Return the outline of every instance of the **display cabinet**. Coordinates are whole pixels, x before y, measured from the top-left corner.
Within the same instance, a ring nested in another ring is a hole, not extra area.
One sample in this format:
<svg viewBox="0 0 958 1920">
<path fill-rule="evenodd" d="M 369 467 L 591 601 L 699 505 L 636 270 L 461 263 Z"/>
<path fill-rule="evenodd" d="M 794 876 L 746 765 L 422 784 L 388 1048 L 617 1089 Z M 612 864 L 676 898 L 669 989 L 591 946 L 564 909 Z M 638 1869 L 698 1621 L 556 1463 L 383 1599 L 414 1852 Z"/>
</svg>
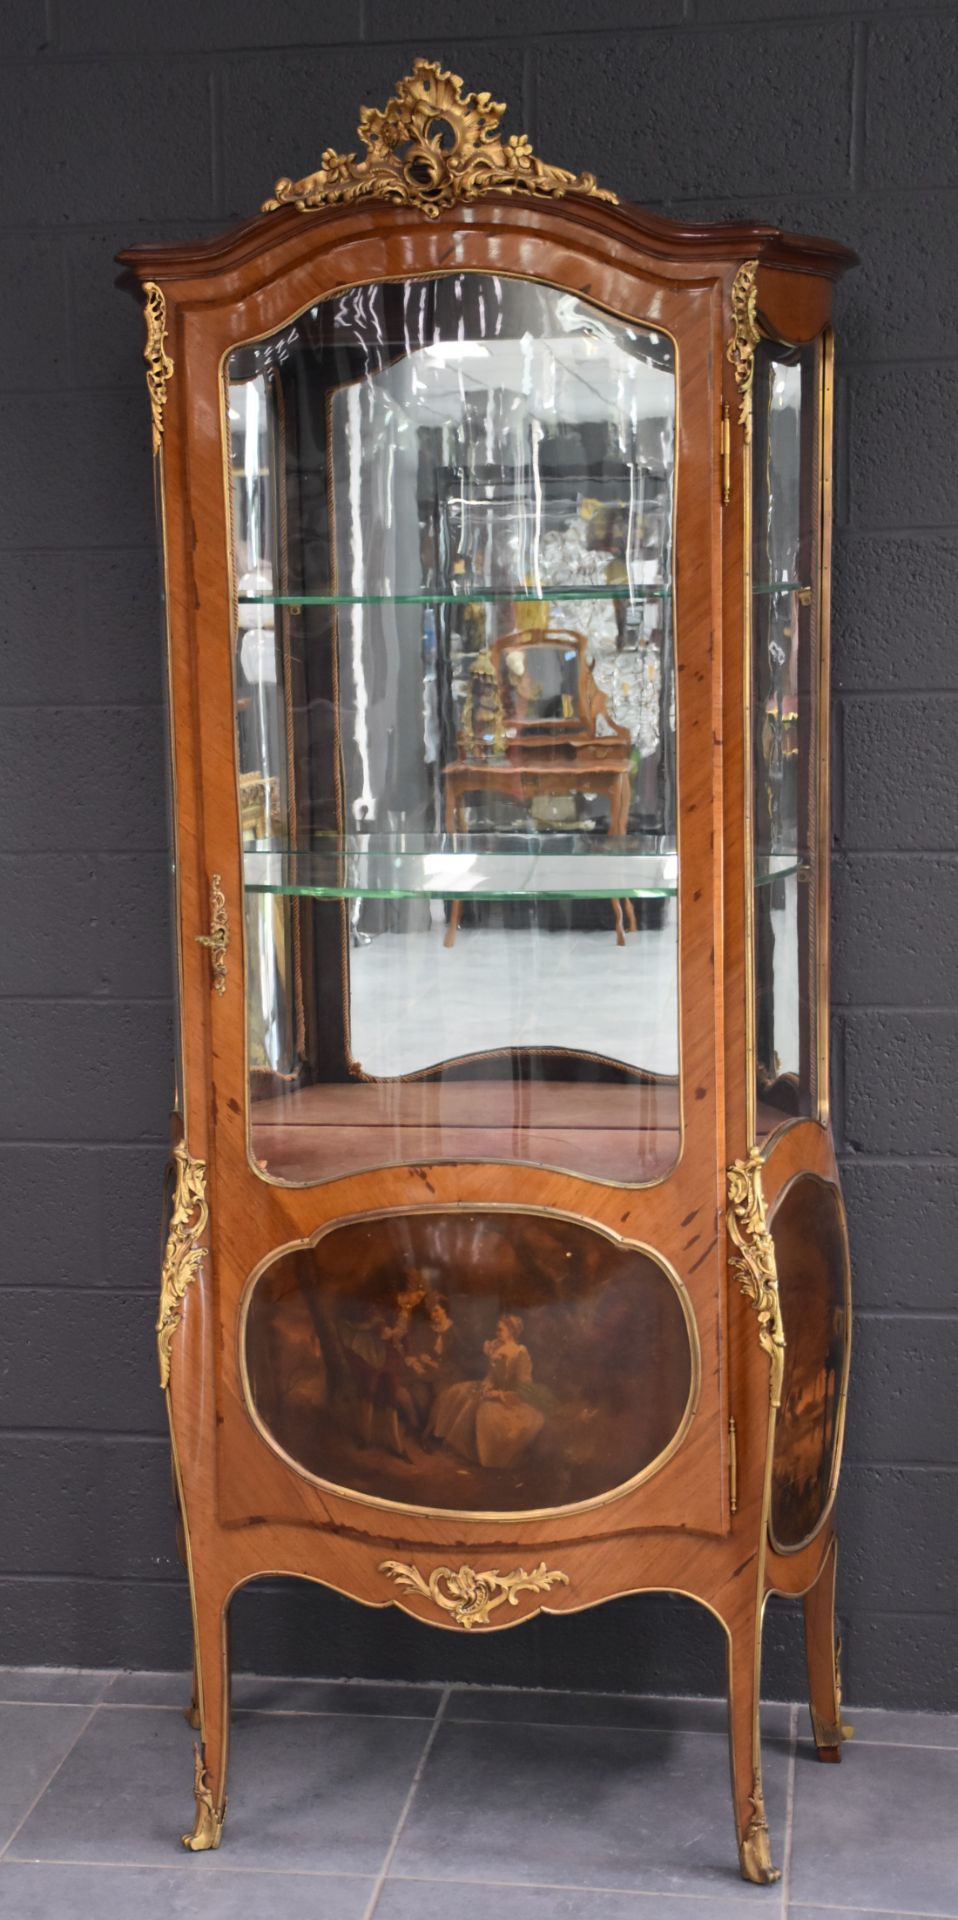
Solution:
<svg viewBox="0 0 958 1920">
<path fill-rule="evenodd" d="M 157 1334 L 196 1635 L 196 1819 L 187 1847 L 218 1846 L 226 1807 L 230 1596 L 257 1576 L 294 1574 L 455 1632 L 483 1633 L 640 1591 L 681 1591 L 709 1608 L 727 1635 L 734 1814 L 744 1876 L 774 1879 L 762 1793 L 757 1696 L 763 1607 L 770 1593 L 804 1595 L 812 1723 L 819 1757 L 837 1761 L 843 1734 L 834 1639 L 835 1497 L 849 1357 L 849 1255 L 828 1114 L 828 609 L 833 283 L 853 255 L 761 225 L 689 226 L 648 216 L 500 133 L 501 105 L 420 61 L 383 111 L 362 112 L 363 157 L 327 152 L 316 175 L 279 184 L 259 217 L 219 241 L 133 249 L 120 257 L 146 296 L 148 382 L 165 571 L 180 1017 L 171 1199 Z"/>
</svg>

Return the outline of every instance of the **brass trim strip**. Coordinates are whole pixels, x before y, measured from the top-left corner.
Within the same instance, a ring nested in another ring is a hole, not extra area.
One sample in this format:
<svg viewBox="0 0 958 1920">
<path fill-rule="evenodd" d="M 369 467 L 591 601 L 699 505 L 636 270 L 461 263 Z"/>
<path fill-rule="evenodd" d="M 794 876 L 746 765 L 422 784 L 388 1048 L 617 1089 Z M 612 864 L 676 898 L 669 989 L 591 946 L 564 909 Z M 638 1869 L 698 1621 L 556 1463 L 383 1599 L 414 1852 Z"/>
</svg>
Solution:
<svg viewBox="0 0 958 1920">
<path fill-rule="evenodd" d="M 834 330 L 826 327 L 822 342 L 820 435 L 820 529 L 818 587 L 818 828 L 817 849 L 816 980 L 817 1116 L 827 1126 L 830 1118 L 830 978 L 831 728 L 830 701 L 832 504 L 832 479 L 834 423 Z"/>
<path fill-rule="evenodd" d="M 417 1593 L 453 1616 L 458 1625 L 467 1630 L 489 1626 L 491 1613 L 505 1603 L 515 1608 L 521 1592 L 544 1592 L 556 1584 L 571 1585 L 569 1577 L 561 1571 L 548 1570 L 543 1560 L 527 1574 L 523 1567 L 504 1575 L 495 1569 L 479 1572 L 463 1564 L 457 1570 L 444 1566 L 437 1567 L 426 1578 L 414 1565 L 391 1560 L 381 1562 L 379 1570 L 403 1589 Z"/>
<path fill-rule="evenodd" d="M 729 1482 L 730 1510 L 733 1515 L 738 1511 L 738 1471 L 737 1448 L 737 1431 L 735 1417 L 730 1415 L 728 1426 L 729 1450 Z"/>
<path fill-rule="evenodd" d="M 720 440 L 722 475 L 722 503 L 725 507 L 729 504 L 731 495 L 731 446 L 730 413 L 728 403 L 723 401 L 721 413 Z"/>
<path fill-rule="evenodd" d="M 757 1089 L 758 1067 L 757 1032 L 757 971 L 755 929 L 755 848 L 753 706 L 754 645 L 752 583 L 753 497 L 753 455 L 751 425 L 752 393 L 750 377 L 746 400 L 749 424 L 743 436 L 742 463 L 742 541 L 743 621 L 742 647 L 743 753 L 743 784 L 742 807 L 743 833 L 745 972 L 745 1103 L 746 1141 L 750 1151 L 757 1140 Z"/>
</svg>

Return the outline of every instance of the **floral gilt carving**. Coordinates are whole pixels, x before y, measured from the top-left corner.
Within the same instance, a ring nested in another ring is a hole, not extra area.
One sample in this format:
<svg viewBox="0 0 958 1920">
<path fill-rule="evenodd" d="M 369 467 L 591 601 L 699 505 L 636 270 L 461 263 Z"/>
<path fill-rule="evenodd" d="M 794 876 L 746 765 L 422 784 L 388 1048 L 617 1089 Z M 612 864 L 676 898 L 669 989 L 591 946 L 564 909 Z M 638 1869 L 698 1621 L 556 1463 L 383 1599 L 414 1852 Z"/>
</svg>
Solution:
<svg viewBox="0 0 958 1920">
<path fill-rule="evenodd" d="M 773 1407 L 780 1407 L 784 1366 L 785 1344 L 773 1240 L 766 1223 L 767 1216 L 761 1175 L 762 1155 L 754 1148 L 746 1161 L 734 1162 L 727 1170 L 727 1227 L 733 1246 L 731 1269 L 744 1295 L 757 1310 L 760 1344 L 770 1359 L 770 1400 Z"/>
<path fill-rule="evenodd" d="M 727 357 L 732 367 L 740 401 L 738 418 L 747 442 L 751 439 L 751 405 L 755 348 L 761 337 L 757 322 L 757 258 L 743 262 L 736 273 L 731 292 L 733 331 L 727 347 Z"/>
<path fill-rule="evenodd" d="M 206 1192 L 206 1162 L 191 1159 L 185 1144 L 181 1141 L 173 1150 L 174 1178 L 173 1204 L 161 1276 L 160 1299 L 156 1327 L 160 1384 L 164 1390 L 169 1384 L 172 1340 L 181 1319 L 184 1298 L 188 1287 L 200 1274 L 207 1252 L 202 1238 L 208 1223 L 209 1213 Z"/>
<path fill-rule="evenodd" d="M 414 1566 L 391 1560 L 383 1562 L 380 1570 L 396 1581 L 397 1585 L 431 1600 L 444 1611 L 450 1613 L 459 1625 L 468 1630 L 489 1625 L 491 1613 L 504 1604 L 516 1607 L 521 1592 L 544 1592 L 556 1584 L 569 1585 L 568 1576 L 561 1572 L 548 1570 L 543 1561 L 528 1574 L 521 1568 L 504 1576 L 496 1569 L 478 1572 L 468 1566 L 435 1568 L 427 1578 Z"/>
<path fill-rule="evenodd" d="M 144 356 L 147 368 L 147 383 L 151 409 L 153 454 L 159 453 L 162 439 L 167 385 L 174 373 L 174 364 L 165 348 L 167 333 L 165 300 L 161 289 L 155 282 L 147 281 L 144 285 L 145 301 L 146 341 Z"/>
<path fill-rule="evenodd" d="M 572 192 L 615 203 L 617 195 L 599 189 L 592 173 L 574 173 L 539 160 L 524 134 L 499 137 L 499 124 L 507 108 L 485 92 L 464 94 L 462 79 L 431 62 L 417 59 L 411 74 L 401 79 L 385 109 L 363 108 L 357 132 L 366 150 L 365 157 L 325 150 L 319 170 L 297 181 L 283 177 L 263 207 L 265 213 L 290 204 L 304 211 L 370 197 L 416 208 L 429 219 L 460 201 L 473 201 L 485 192 L 560 197 Z"/>
</svg>

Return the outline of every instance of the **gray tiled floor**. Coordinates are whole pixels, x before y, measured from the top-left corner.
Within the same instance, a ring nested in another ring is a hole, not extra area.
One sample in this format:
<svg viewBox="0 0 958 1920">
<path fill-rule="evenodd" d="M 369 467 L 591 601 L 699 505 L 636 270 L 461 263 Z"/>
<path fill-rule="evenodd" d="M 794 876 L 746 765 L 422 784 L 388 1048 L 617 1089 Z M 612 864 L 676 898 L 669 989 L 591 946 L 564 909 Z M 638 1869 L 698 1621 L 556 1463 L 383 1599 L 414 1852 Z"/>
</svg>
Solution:
<svg viewBox="0 0 958 1920">
<path fill-rule="evenodd" d="M 958 1919 L 958 1717 L 862 1711 L 841 1771 L 819 1766 L 806 1739 L 804 1710 L 771 1705 L 764 1714 L 766 1800 L 782 1882 L 768 1889 L 745 1888 L 736 1874 L 722 1703 L 566 1693 L 237 1678 L 228 1824 L 218 1853 L 188 1857 L 177 1836 L 192 1821 L 190 1733 L 179 1710 L 189 1690 L 184 1675 L 0 1671 L 0 1920 L 235 1920 L 407 1920 L 546 1920 L 740 1920 L 763 1912 L 772 1920 L 860 1920 L 876 1914 Z"/>
</svg>

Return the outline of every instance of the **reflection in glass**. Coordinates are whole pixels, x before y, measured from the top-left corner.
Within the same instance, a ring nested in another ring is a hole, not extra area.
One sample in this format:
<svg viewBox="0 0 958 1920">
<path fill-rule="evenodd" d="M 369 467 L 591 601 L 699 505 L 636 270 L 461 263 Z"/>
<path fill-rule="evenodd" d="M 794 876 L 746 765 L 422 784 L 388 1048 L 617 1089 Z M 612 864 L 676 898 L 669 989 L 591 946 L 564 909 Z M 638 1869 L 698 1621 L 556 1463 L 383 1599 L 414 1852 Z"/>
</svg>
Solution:
<svg viewBox="0 0 958 1920">
<path fill-rule="evenodd" d="M 811 1114 L 817 1110 L 816 977 L 816 912 L 819 744 L 817 710 L 820 646 L 821 342 L 793 350 L 763 340 L 756 351 L 753 395 L 752 614 L 755 898 L 754 905 L 759 1138 L 788 1114 Z"/>
<path fill-rule="evenodd" d="M 592 1499 L 635 1478 L 668 1450 L 684 1426 L 695 1376 L 689 1330 L 676 1287 L 655 1258 L 571 1219 L 500 1209 L 364 1216 L 324 1234 L 316 1245 L 283 1252 L 254 1283 L 246 1319 L 245 1358 L 250 1404 L 268 1437 L 303 1470 L 333 1484 L 414 1505 L 477 1512 L 536 1510 Z"/>
<path fill-rule="evenodd" d="M 451 1158 L 528 1159 L 629 1182 L 658 1178 L 678 1156 L 677 893 L 672 575 L 675 379 L 672 341 L 539 283 L 463 274 L 359 288 L 319 303 L 270 340 L 235 350 L 229 361 L 240 794 L 246 854 L 249 1048 L 253 1155 L 270 1176 L 303 1181 L 393 1161 Z"/>
<path fill-rule="evenodd" d="M 824 1513 L 836 1470 L 840 1407 L 849 1330 L 847 1322 L 847 1254 L 841 1197 L 836 1187 L 808 1174 L 794 1181 L 776 1208 L 771 1222 L 786 1344 L 782 1397 L 775 1433 L 771 1516 L 772 1534 L 780 1546 L 797 1547 L 812 1533 Z"/>
</svg>

